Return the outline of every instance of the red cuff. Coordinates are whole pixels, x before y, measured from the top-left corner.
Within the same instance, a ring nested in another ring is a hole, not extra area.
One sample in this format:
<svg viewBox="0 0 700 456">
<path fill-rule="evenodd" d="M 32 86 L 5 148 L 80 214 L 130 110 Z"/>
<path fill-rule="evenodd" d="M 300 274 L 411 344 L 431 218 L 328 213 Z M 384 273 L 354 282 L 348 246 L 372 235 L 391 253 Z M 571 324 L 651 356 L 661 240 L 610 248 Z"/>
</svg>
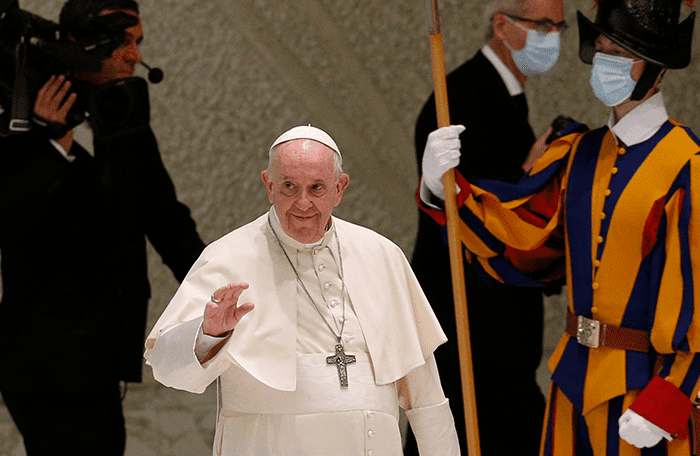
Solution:
<svg viewBox="0 0 700 456">
<path fill-rule="evenodd" d="M 422 200 L 420 194 L 420 190 L 421 186 L 422 178 L 416 193 L 416 199 L 419 209 L 427 214 L 436 221 L 439 225 L 446 225 L 446 215 L 444 210 L 434 208 L 426 205 Z"/>
<path fill-rule="evenodd" d="M 673 384 L 659 376 L 654 376 L 650 383 L 646 386 L 631 405 L 630 409 L 675 437 L 680 439 L 688 438 L 688 423 L 693 405 L 689 398 Z"/>
<path fill-rule="evenodd" d="M 471 186 L 467 180 L 462 175 L 457 169 L 454 169 L 455 177 L 455 181 L 457 185 L 460 189 L 460 191 L 457 195 L 457 206 L 461 208 L 468 197 L 471 193 Z"/>
<path fill-rule="evenodd" d="M 420 193 L 422 178 L 416 193 L 416 198 L 418 206 L 422 211 L 426 213 L 440 225 L 444 225 L 447 223 L 446 216 L 444 209 L 438 209 L 428 206 L 421 200 Z M 457 195 L 457 207 L 462 207 L 465 201 L 471 193 L 471 187 L 467 180 L 455 169 L 455 181 L 461 190 Z"/>
</svg>

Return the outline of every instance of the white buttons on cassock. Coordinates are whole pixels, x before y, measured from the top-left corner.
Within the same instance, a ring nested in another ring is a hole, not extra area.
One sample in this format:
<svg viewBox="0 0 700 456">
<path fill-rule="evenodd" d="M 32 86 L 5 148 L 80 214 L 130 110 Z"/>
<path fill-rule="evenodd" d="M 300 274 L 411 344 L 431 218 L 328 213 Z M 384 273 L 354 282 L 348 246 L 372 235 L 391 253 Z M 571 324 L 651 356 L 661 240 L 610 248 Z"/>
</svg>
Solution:
<svg viewBox="0 0 700 456">
<path fill-rule="evenodd" d="M 366 420 L 370 420 L 374 417 L 375 413 L 374 411 L 370 410 L 365 410 L 364 412 L 365 418 Z M 376 430 L 369 429 L 367 433 L 369 439 L 376 435 Z M 368 456 L 372 456 L 374 453 L 372 449 L 368 449 L 366 453 L 367 455 Z M 366 425 L 370 425 L 371 421 L 366 421 Z M 370 445 L 369 441 L 366 441 L 366 447 Z"/>
</svg>

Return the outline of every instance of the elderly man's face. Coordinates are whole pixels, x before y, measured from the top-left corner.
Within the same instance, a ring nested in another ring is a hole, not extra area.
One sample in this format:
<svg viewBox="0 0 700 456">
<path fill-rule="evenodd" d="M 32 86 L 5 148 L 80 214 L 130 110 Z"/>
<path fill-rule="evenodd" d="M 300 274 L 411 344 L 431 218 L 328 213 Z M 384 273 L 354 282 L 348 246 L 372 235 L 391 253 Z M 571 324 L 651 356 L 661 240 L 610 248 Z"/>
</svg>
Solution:
<svg viewBox="0 0 700 456">
<path fill-rule="evenodd" d="M 508 33 L 499 38 L 506 39 L 513 49 L 520 50 L 525 47 L 527 36 L 526 29 L 534 29 L 540 33 L 544 34 L 557 30 L 562 31 L 550 24 L 560 24 L 564 22 L 564 7 L 562 0 L 530 0 L 524 3 L 524 11 L 519 15 L 520 19 L 515 19 L 504 24 L 507 26 L 501 33 Z M 550 25 L 544 29 L 536 24 L 539 21 L 549 21 Z"/>
<path fill-rule="evenodd" d="M 274 205 L 282 227 L 287 235 L 302 243 L 314 243 L 323 237 L 333 209 L 340 204 L 344 190 L 350 180 L 346 174 L 342 174 L 338 177 L 334 170 L 334 150 L 316 141 L 304 139 L 288 141 L 279 146 L 276 158 L 272 161 L 270 169 L 262 172 L 262 177 L 267 189 L 269 201 Z"/>
</svg>

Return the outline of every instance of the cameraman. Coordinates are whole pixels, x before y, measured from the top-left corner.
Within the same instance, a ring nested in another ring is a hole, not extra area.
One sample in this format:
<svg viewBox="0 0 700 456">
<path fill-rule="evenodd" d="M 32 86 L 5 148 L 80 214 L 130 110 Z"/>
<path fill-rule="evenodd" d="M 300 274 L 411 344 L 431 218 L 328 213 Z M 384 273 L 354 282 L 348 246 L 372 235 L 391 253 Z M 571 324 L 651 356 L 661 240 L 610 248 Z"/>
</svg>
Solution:
<svg viewBox="0 0 700 456">
<path fill-rule="evenodd" d="M 0 138 L 0 250 L 2 254 L 3 295 L 0 307 L 0 392 L 24 439 L 27 455 L 124 455 L 126 438 L 120 382 L 141 382 L 143 343 L 150 290 L 148 282 L 145 235 L 178 280 L 182 280 L 204 247 L 187 207 L 178 202 L 171 179 L 164 168 L 152 130 L 147 127 L 105 140 L 82 125 L 57 138 L 53 131 L 36 126 L 28 133 Z M 127 28 L 124 43 L 102 62 L 102 70 L 96 73 L 76 72 L 75 78 L 98 85 L 132 76 L 141 58 L 138 46 L 143 37 L 140 19 L 137 25 Z M 77 38 L 93 18 L 121 11 L 138 18 L 138 6 L 134 0 L 68 0 L 60 15 L 61 27 Z M 48 80 L 38 93 L 33 112 L 40 124 L 66 124 L 66 115 L 77 99 L 66 76 L 58 75 Z"/>
</svg>

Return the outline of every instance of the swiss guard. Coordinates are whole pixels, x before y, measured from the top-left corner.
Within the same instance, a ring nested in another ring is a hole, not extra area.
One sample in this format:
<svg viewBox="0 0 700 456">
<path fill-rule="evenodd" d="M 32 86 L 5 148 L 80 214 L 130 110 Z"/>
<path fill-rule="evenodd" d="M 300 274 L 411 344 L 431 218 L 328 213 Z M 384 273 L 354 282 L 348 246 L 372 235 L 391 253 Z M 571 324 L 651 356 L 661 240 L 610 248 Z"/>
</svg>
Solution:
<svg viewBox="0 0 700 456">
<path fill-rule="evenodd" d="M 689 64 L 695 12 L 687 13 L 681 0 L 599 0 L 594 22 L 578 12 L 581 60 L 591 65 L 590 84 L 597 98 L 611 109 L 606 126 L 592 130 L 574 125 L 545 152 L 521 181 L 512 185 L 456 174 L 461 238 L 469 262 L 488 277 L 517 285 L 536 285 L 567 275 L 568 303 L 567 328 L 548 364 L 553 373 L 541 451 L 544 456 L 652 456 L 689 456 L 693 454 L 692 413 L 700 382 L 700 140 L 688 128 L 668 116 L 660 87 L 667 70 L 684 68 Z M 459 126 L 448 126 L 431 133 L 426 150 L 444 168 L 424 169 L 421 185 L 441 199 L 445 196 L 429 185 L 460 158 Z M 420 207 L 444 225 L 445 212 L 421 195 Z"/>
</svg>

